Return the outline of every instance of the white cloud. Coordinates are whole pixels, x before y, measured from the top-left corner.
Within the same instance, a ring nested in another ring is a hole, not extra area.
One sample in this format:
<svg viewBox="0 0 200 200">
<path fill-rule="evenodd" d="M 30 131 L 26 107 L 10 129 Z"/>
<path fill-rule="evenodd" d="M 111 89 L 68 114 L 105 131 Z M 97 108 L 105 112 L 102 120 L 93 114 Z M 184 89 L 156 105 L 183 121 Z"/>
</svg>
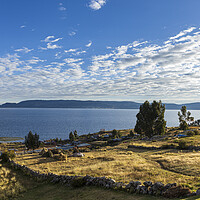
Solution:
<svg viewBox="0 0 200 200">
<path fill-rule="evenodd" d="M 73 63 L 77 62 L 82 61 L 82 59 L 68 58 L 64 59 L 65 62 L 69 64 L 69 63 Z"/>
<path fill-rule="evenodd" d="M 55 44 L 47 43 L 47 45 L 46 49 L 56 49 L 61 48 L 63 47 Z"/>
<path fill-rule="evenodd" d="M 64 50 L 65 53 L 75 52 L 79 49 L 67 49 L 69 50 Z"/>
<path fill-rule="evenodd" d="M 68 33 L 69 36 L 73 36 L 77 34 L 76 33 L 75 31 L 72 31 Z"/>
<path fill-rule="evenodd" d="M 103 7 L 106 3 L 106 0 L 91 0 L 89 4 L 89 7 L 94 10 L 98 10 L 102 8 L 102 5 Z"/>
<path fill-rule="evenodd" d="M 26 25 L 21 25 L 20 28 L 22 28 L 22 29 L 26 27 Z"/>
<path fill-rule="evenodd" d="M 65 7 L 61 6 L 59 8 L 60 11 L 65 11 L 67 9 Z"/>
<path fill-rule="evenodd" d="M 24 48 L 14 50 L 17 52 L 21 52 L 26 53 L 33 51 L 33 49 L 29 49 L 26 47 L 22 47 Z"/>
<path fill-rule="evenodd" d="M 92 41 L 88 41 L 90 42 L 86 45 L 84 46 L 89 47 L 92 45 Z"/>
<path fill-rule="evenodd" d="M 187 29 L 183 31 L 182 31 L 178 34 L 176 36 L 170 37 L 170 40 L 173 40 L 185 35 L 186 34 L 191 32 L 196 29 L 195 27 L 191 27 Z"/>
<path fill-rule="evenodd" d="M 55 36 L 48 36 L 43 40 L 42 41 L 46 42 L 50 42 L 50 40 L 55 38 Z"/>
<path fill-rule="evenodd" d="M 10 99 L 15 98 L 27 99 L 40 97 L 44 98 L 99 98 L 104 97 L 108 99 L 114 98 L 119 99 L 121 98 L 128 99 L 134 98 L 134 100 L 140 99 L 161 99 L 167 101 L 191 101 L 195 99 L 200 99 L 200 32 L 196 29 L 189 29 L 181 31 L 185 32 L 172 40 L 161 44 L 153 44 L 149 42 L 134 42 L 109 49 L 105 49 L 106 53 L 93 55 L 88 54 L 84 55 L 86 47 L 74 49 L 58 50 L 48 52 L 48 56 L 43 58 L 34 57 L 30 57 L 30 54 L 8 55 L 0 58 L 0 88 L 0 96 L 5 96 Z M 49 43 L 51 49 L 57 48 L 56 43 L 51 41 L 57 40 L 53 35 L 46 38 L 47 48 Z"/>
<path fill-rule="evenodd" d="M 56 42 L 63 39 L 64 38 L 59 38 L 53 39 L 56 37 L 54 36 L 48 36 L 43 40 L 41 41 L 52 43 Z"/>
<path fill-rule="evenodd" d="M 64 38 L 58 38 L 49 42 L 53 43 L 56 42 L 63 39 Z"/>
<path fill-rule="evenodd" d="M 88 53 L 84 50 L 80 51 L 78 51 L 74 53 L 72 53 L 72 54 L 77 56 L 83 54 Z"/>
<path fill-rule="evenodd" d="M 39 49 L 45 50 L 52 49 L 58 49 L 63 47 L 56 44 L 51 44 L 57 42 L 59 42 L 57 41 L 64 39 L 62 38 L 56 38 L 55 40 L 55 36 L 48 36 L 43 40 L 42 41 L 42 42 L 46 42 L 47 43 L 47 47 L 40 47 Z"/>
</svg>

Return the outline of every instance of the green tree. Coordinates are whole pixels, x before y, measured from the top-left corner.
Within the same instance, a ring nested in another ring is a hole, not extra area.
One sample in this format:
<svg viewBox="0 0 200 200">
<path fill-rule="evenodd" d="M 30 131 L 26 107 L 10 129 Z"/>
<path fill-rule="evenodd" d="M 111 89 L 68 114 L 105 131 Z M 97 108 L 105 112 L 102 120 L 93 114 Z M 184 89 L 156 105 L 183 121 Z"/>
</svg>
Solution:
<svg viewBox="0 0 200 200">
<path fill-rule="evenodd" d="M 79 136 L 78 135 L 76 129 L 74 132 L 75 139 L 78 139 Z"/>
<path fill-rule="evenodd" d="M 134 134 L 132 130 L 130 130 L 130 135 L 129 133 L 130 137 L 134 137 Z"/>
<path fill-rule="evenodd" d="M 179 125 L 181 130 L 187 130 L 188 128 L 188 124 L 193 121 L 194 121 L 194 117 L 191 117 L 191 113 L 189 110 L 188 112 L 186 106 L 182 106 L 181 111 L 181 112 L 179 111 L 178 113 L 180 125 Z"/>
<path fill-rule="evenodd" d="M 113 129 L 112 133 L 112 137 L 115 138 L 118 136 L 118 131 L 115 129 Z"/>
<path fill-rule="evenodd" d="M 165 134 L 165 131 L 166 121 L 164 120 L 165 106 L 161 101 L 157 102 L 158 101 L 153 101 L 153 103 L 151 104 L 147 101 L 145 101 L 140 107 L 139 113 L 136 115 L 137 119 L 134 131 L 139 134 L 143 134 L 146 136 L 151 137 L 154 135 L 161 135 Z"/>
<path fill-rule="evenodd" d="M 73 133 L 71 131 L 69 135 L 70 142 L 73 142 L 75 139 L 75 137 Z"/>
<path fill-rule="evenodd" d="M 27 137 L 26 135 L 25 138 L 25 146 L 29 149 L 27 150 L 32 149 L 33 149 L 34 152 L 34 149 L 38 148 L 40 146 L 39 135 L 35 133 L 34 135 L 30 130 Z"/>
</svg>

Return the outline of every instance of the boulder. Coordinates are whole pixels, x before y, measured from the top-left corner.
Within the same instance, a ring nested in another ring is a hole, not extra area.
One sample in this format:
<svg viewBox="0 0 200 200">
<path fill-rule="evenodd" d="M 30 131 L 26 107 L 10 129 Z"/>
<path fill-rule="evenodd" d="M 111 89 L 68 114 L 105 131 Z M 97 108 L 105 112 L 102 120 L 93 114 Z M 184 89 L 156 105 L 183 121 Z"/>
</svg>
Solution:
<svg viewBox="0 0 200 200">
<path fill-rule="evenodd" d="M 152 186 L 152 182 L 148 181 L 146 181 L 142 184 L 146 187 L 148 187 Z"/>
<path fill-rule="evenodd" d="M 79 152 L 80 153 L 73 153 L 73 157 L 84 157 L 85 155 L 84 154 Z"/>
</svg>

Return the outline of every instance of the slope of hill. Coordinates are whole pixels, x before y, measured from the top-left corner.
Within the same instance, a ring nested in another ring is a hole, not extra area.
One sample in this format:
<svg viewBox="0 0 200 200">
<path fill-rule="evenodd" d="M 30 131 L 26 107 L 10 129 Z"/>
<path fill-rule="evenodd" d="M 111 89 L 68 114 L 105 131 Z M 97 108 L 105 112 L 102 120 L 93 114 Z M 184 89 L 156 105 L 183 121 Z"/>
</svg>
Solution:
<svg viewBox="0 0 200 200">
<path fill-rule="evenodd" d="M 0 105 L 0 108 L 88 108 L 107 109 L 138 109 L 141 104 L 141 103 L 134 102 L 128 101 L 90 101 L 70 100 L 28 100 L 26 101 L 22 101 L 18 103 L 7 103 Z M 179 110 L 183 105 L 186 105 L 187 109 L 190 110 L 200 110 L 200 102 L 195 102 L 197 103 L 178 104 L 170 103 L 166 103 L 166 109 L 175 109 Z"/>
</svg>

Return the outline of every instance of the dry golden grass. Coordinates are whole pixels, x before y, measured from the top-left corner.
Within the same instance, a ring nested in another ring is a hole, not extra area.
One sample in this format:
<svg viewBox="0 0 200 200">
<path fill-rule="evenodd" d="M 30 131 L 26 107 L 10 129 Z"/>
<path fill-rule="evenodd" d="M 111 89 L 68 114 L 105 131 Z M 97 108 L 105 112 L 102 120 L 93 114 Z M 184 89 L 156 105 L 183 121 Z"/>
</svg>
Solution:
<svg viewBox="0 0 200 200">
<path fill-rule="evenodd" d="M 188 186 L 194 189 L 198 188 L 200 179 L 199 172 L 200 156 L 200 152 L 178 152 L 177 150 L 157 151 L 149 151 L 133 149 L 128 149 L 127 146 L 132 142 L 128 142 L 112 147 L 105 147 L 101 149 L 85 153 L 85 157 L 81 158 L 69 157 L 66 162 L 60 161 L 56 161 L 51 158 L 46 158 L 42 157 L 36 153 L 20 156 L 16 158 L 16 162 L 27 166 L 37 171 L 45 173 L 51 172 L 56 174 L 77 175 L 81 175 L 102 176 L 111 177 L 118 181 L 128 182 L 132 180 L 146 181 L 149 180 L 155 182 L 159 181 L 165 183 L 174 182 Z"/>
<path fill-rule="evenodd" d="M 1 164 L 0 165 L 0 199 L 11 199 L 15 197 L 19 194 L 26 191 L 29 188 L 35 187 L 34 186 L 37 184 L 35 183 L 30 182 L 29 178 L 27 177 L 22 176 L 22 174 L 17 173 L 14 171 Z"/>
</svg>

